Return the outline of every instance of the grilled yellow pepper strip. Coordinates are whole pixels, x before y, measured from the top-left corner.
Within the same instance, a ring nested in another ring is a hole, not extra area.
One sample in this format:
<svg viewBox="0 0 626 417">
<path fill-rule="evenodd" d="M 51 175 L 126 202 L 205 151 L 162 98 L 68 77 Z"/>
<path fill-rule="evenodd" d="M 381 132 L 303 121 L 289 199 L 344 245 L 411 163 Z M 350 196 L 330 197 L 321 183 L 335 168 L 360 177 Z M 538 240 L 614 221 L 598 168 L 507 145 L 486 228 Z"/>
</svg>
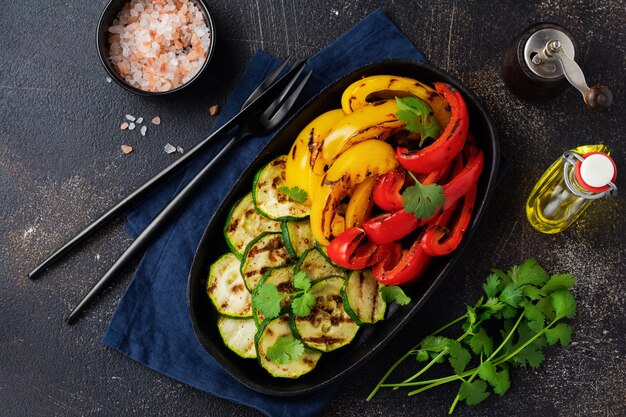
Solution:
<svg viewBox="0 0 626 417">
<path fill-rule="evenodd" d="M 398 110 L 396 105 L 395 100 L 386 100 L 364 106 L 346 116 L 336 124 L 336 125 L 328 134 L 324 140 L 322 148 L 322 156 L 326 165 L 330 165 L 340 154 L 359 142 L 374 139 L 378 139 L 383 140 L 400 130 L 406 124 L 396 118 L 395 114 Z"/>
<path fill-rule="evenodd" d="M 313 235 L 320 244 L 327 246 L 332 238 L 338 235 L 342 230 L 337 225 L 342 223 L 336 219 L 339 205 L 352 189 L 368 178 L 377 176 L 396 168 L 398 164 L 392 146 L 383 141 L 374 139 L 361 142 L 349 148 L 338 157 L 325 174 L 322 183 L 317 190 L 311 206 L 310 221 Z"/>
<path fill-rule="evenodd" d="M 300 133 L 294 142 L 288 155 L 285 171 L 285 185 L 289 187 L 293 187 L 297 186 L 307 192 L 308 198 L 305 204 L 310 204 L 313 193 L 311 186 L 314 180 L 314 171 L 315 161 L 312 157 L 313 154 L 317 155 L 322 142 L 333 126 L 345 116 L 342 109 L 335 109 L 327 112 L 319 116 L 307 125 Z M 318 174 L 317 182 L 320 182 L 324 172 L 323 165 L 323 161 L 320 159 L 316 170 Z"/>
<path fill-rule="evenodd" d="M 433 88 L 414 79 L 410 78 L 387 75 L 377 75 L 364 78 L 357 81 L 350 85 L 344 92 L 341 99 L 343 111 L 347 114 L 352 113 L 365 106 L 371 105 L 372 99 L 389 99 L 396 96 L 401 97 L 409 95 L 415 96 L 423 100 L 431 106 L 435 117 L 442 127 L 446 126 L 450 119 L 450 110 L 448 104 L 445 99 L 438 94 Z"/>
<path fill-rule="evenodd" d="M 356 186 L 354 190 L 347 206 L 345 218 L 345 229 L 355 226 L 361 226 L 364 220 L 366 220 L 370 215 L 373 207 L 372 192 L 377 180 L 377 176 L 371 176 Z"/>
</svg>

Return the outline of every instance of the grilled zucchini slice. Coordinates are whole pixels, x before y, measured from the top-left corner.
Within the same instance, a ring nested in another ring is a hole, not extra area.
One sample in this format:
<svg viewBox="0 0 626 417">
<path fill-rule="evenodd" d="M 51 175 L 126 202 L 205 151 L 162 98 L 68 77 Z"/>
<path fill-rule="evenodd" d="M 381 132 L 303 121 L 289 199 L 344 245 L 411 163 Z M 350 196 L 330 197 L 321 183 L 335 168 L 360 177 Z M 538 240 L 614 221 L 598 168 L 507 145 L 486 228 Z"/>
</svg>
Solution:
<svg viewBox="0 0 626 417">
<path fill-rule="evenodd" d="M 283 155 L 274 159 L 256 173 L 253 183 L 253 188 L 252 195 L 257 211 L 269 219 L 283 221 L 293 221 L 305 218 L 310 214 L 310 206 L 293 201 L 286 195 L 278 190 L 285 182 L 285 169 L 287 156 Z"/>
<path fill-rule="evenodd" d="M 238 319 L 222 316 L 218 318 L 218 329 L 226 346 L 242 358 L 257 358 L 255 343 L 255 338 L 257 331 L 257 327 L 253 319 Z"/>
<path fill-rule="evenodd" d="M 295 379 L 309 372 L 314 369 L 322 353 L 306 348 L 301 357 L 283 364 L 277 363 L 270 360 L 267 355 L 267 351 L 279 339 L 284 336 L 292 336 L 292 332 L 290 328 L 288 314 L 283 315 L 268 322 L 258 334 L 256 342 L 256 347 L 258 355 L 258 360 L 261 366 L 269 372 L 273 377 L 290 378 Z"/>
<path fill-rule="evenodd" d="M 235 255 L 231 253 L 227 253 L 221 257 L 211 265 L 208 279 L 206 289 L 208 295 L 218 312 L 222 315 L 240 318 L 252 316 L 251 299 L 250 293 L 246 288 L 243 277 L 240 272 L 240 262 Z"/>
<path fill-rule="evenodd" d="M 293 265 L 288 265 L 282 267 L 274 268 L 266 272 L 260 281 L 257 287 L 262 284 L 270 284 L 276 286 L 280 294 L 287 294 L 292 293 L 296 290 L 293 285 L 294 269 Z M 253 304 L 253 317 L 257 325 L 261 326 L 265 319 L 265 318 L 261 311 L 255 309 Z M 281 301 L 281 309 L 283 311 L 289 307 L 291 302 L 291 298 L 286 298 Z"/>
<path fill-rule="evenodd" d="M 232 252 L 240 259 L 242 257 L 247 245 L 251 241 L 262 232 L 279 232 L 281 223 L 269 219 L 256 211 L 252 195 L 252 193 L 248 193 L 236 203 L 232 207 L 227 219 L 224 229 L 224 235 L 227 243 Z"/>
<path fill-rule="evenodd" d="M 340 276 L 345 278 L 347 274 L 345 270 L 331 264 L 318 248 L 314 247 L 307 250 L 299 259 L 295 267 L 295 272 L 304 271 L 312 282 L 320 281 L 318 280 L 332 276 Z"/>
<path fill-rule="evenodd" d="M 312 307 L 309 315 L 301 318 L 291 313 L 291 323 L 293 331 L 307 347 L 324 352 L 328 352 L 344 346 L 352 341 L 358 331 L 359 327 L 351 317 L 345 312 L 341 290 L 345 280 L 341 277 L 330 277 L 314 284 L 309 291 L 316 297 L 316 304 Z"/>
<path fill-rule="evenodd" d="M 291 256 L 295 259 L 299 258 L 305 251 L 315 246 L 315 239 L 312 234 L 311 230 L 310 221 L 307 219 L 302 221 L 290 222 L 284 222 L 281 224 L 281 228 L 285 245 Z"/>
<path fill-rule="evenodd" d="M 341 291 L 346 312 L 357 324 L 372 324 L 384 319 L 386 304 L 380 292 L 381 285 L 375 278 L 370 269 L 357 270 L 350 273 Z"/>
<path fill-rule="evenodd" d="M 246 248 L 241 263 L 241 274 L 249 291 L 252 292 L 260 280 L 267 271 L 273 268 L 285 265 L 292 261 L 284 245 L 281 233 L 277 233 L 265 232 L 260 235 L 250 242 Z"/>
</svg>

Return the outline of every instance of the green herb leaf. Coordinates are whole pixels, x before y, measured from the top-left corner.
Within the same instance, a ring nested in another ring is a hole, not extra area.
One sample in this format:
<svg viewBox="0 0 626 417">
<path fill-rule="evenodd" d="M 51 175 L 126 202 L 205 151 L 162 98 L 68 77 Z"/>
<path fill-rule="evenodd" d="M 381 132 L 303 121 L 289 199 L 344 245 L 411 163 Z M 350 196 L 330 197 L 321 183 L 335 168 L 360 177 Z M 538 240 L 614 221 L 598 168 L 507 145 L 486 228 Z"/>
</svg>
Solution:
<svg viewBox="0 0 626 417">
<path fill-rule="evenodd" d="M 524 296 L 532 300 L 538 300 L 545 296 L 545 293 L 543 291 L 532 285 L 524 285 L 526 286 L 522 287 L 522 292 Z"/>
<path fill-rule="evenodd" d="M 483 288 L 488 298 L 492 298 L 496 296 L 497 292 L 498 292 L 501 281 L 497 274 L 493 273 L 487 277 L 485 284 L 483 284 Z"/>
<path fill-rule="evenodd" d="M 415 181 L 415 185 L 409 187 L 402 193 L 403 201 L 403 206 L 406 212 L 414 214 L 419 219 L 428 219 L 444 204 L 445 198 L 442 187 L 436 184 L 422 185 L 413 175 L 410 171 L 408 171 Z"/>
<path fill-rule="evenodd" d="M 304 353 L 304 346 L 301 341 L 296 339 L 290 335 L 280 337 L 272 346 L 267 349 L 267 355 L 270 360 L 275 363 L 284 364 L 290 361 L 300 358 Z"/>
<path fill-rule="evenodd" d="M 308 196 L 307 192 L 299 187 L 295 186 L 293 187 L 283 186 L 278 187 L 278 191 L 282 193 L 287 195 L 290 199 L 298 203 L 303 203 L 307 200 Z"/>
<path fill-rule="evenodd" d="M 311 282 L 304 271 L 300 271 L 295 274 L 293 278 L 294 286 L 295 288 L 306 292 L 307 290 L 308 292 L 311 287 Z"/>
<path fill-rule="evenodd" d="M 487 390 L 487 385 L 484 381 L 476 380 L 477 381 L 470 382 L 464 381 L 461 385 L 458 394 L 461 400 L 465 400 L 468 405 L 476 405 L 483 401 L 489 396 L 489 392 Z"/>
<path fill-rule="evenodd" d="M 490 362 L 484 362 L 479 366 L 478 371 L 480 378 L 487 382 L 492 386 L 495 393 L 502 395 L 509 389 L 510 385 L 510 381 L 509 374 L 507 369 L 503 369 L 502 371 L 498 372 L 496 367 Z"/>
<path fill-rule="evenodd" d="M 548 281 L 541 289 L 543 293 L 548 294 L 556 290 L 561 289 L 565 289 L 569 290 L 572 286 L 575 280 L 574 276 L 571 274 L 563 274 L 559 275 L 553 275 Z"/>
<path fill-rule="evenodd" d="M 546 319 L 550 321 L 554 320 L 556 316 L 554 309 L 551 304 L 551 298 L 549 297 L 545 297 L 544 295 L 544 298 L 539 299 L 536 304 L 536 305 L 541 311 Z"/>
<path fill-rule="evenodd" d="M 563 289 L 554 291 L 550 294 L 551 304 L 555 312 L 557 319 L 562 318 L 574 318 L 576 311 L 576 304 L 574 296 L 567 290 Z"/>
<path fill-rule="evenodd" d="M 449 339 L 447 346 L 449 355 L 448 359 L 452 367 L 457 375 L 460 375 L 465 369 L 465 368 L 471 359 L 471 355 L 466 349 L 462 347 L 461 343 L 453 339 Z"/>
<path fill-rule="evenodd" d="M 422 362 L 427 361 L 430 357 L 427 351 L 423 349 L 419 349 L 416 354 L 416 360 L 420 362 Z"/>
<path fill-rule="evenodd" d="M 533 368 L 538 368 L 545 358 L 542 347 L 546 345 L 545 337 L 541 336 L 536 339 L 514 356 L 511 361 L 516 365 L 523 366 L 529 365 Z M 515 351 L 537 334 L 528 327 L 526 324 L 518 326 L 518 335 L 519 335 L 517 343 L 510 348 L 511 351 Z"/>
<path fill-rule="evenodd" d="M 485 329 L 482 326 L 476 333 L 467 339 L 467 343 L 475 354 L 480 355 L 478 354 L 483 353 L 487 356 L 491 355 L 493 352 L 493 341 L 491 337 L 490 338 Z"/>
<path fill-rule="evenodd" d="M 512 282 L 511 278 L 503 271 L 497 268 L 493 268 L 492 270 L 491 268 L 491 272 L 497 275 L 502 281 L 502 286 Z"/>
<path fill-rule="evenodd" d="M 559 323 L 554 327 L 546 330 L 545 334 L 548 344 L 553 345 L 560 341 L 562 347 L 567 347 L 571 341 L 572 329 L 568 324 L 564 323 Z"/>
<path fill-rule="evenodd" d="M 312 293 L 304 292 L 301 296 L 297 297 L 292 300 L 291 305 L 292 310 L 296 316 L 301 317 L 305 317 L 309 315 L 312 307 L 316 304 L 316 298 Z"/>
<path fill-rule="evenodd" d="M 384 286 L 380 288 L 380 292 L 385 302 L 389 303 L 391 302 L 395 302 L 399 305 L 404 306 L 411 302 L 411 298 L 405 294 L 405 292 L 398 286 Z"/>
<path fill-rule="evenodd" d="M 520 304 L 524 309 L 525 313 L 525 317 L 528 321 L 528 327 L 532 330 L 536 332 L 540 332 L 544 326 L 545 318 L 541 310 L 535 305 L 527 301 L 525 301 Z"/>
<path fill-rule="evenodd" d="M 394 114 L 398 119 L 406 124 L 405 128 L 411 132 L 416 133 L 420 135 L 420 142 L 419 146 L 422 147 L 425 140 L 429 137 L 435 139 L 440 136 L 441 126 L 433 114 L 432 108 L 424 101 L 415 97 L 410 96 L 402 98 L 396 97 L 396 105 L 399 111 Z"/>
<path fill-rule="evenodd" d="M 514 283 L 508 283 L 503 289 L 499 297 L 500 300 L 506 304 L 514 308 L 518 307 L 523 295 L 522 294 L 522 290 Z"/>
<path fill-rule="evenodd" d="M 281 307 L 280 305 L 282 297 L 276 286 L 269 284 L 261 284 L 256 287 L 252 297 L 252 303 L 256 310 L 259 310 L 265 318 L 274 318 L 279 316 Z"/>
<path fill-rule="evenodd" d="M 548 273 L 541 267 L 535 259 L 530 258 L 525 260 L 519 265 L 517 277 L 517 281 L 518 286 L 529 285 L 540 286 L 545 284 L 549 277 Z"/>
<path fill-rule="evenodd" d="M 448 345 L 448 341 L 452 340 L 441 336 L 427 336 L 422 340 L 420 344 L 421 348 L 427 351 L 432 352 L 440 352 L 444 350 Z"/>
</svg>

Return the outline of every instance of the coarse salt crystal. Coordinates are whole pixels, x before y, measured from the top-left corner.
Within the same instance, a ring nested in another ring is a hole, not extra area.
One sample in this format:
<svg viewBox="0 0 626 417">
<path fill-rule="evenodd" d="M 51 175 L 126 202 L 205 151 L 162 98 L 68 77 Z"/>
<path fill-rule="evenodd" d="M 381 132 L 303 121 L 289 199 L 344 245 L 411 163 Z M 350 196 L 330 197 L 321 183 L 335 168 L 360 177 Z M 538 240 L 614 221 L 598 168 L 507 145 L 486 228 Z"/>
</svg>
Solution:
<svg viewBox="0 0 626 417">
<path fill-rule="evenodd" d="M 147 129 L 147 125 L 146 127 L 145 125 L 140 128 L 140 132 L 141 136 L 146 136 Z"/>
<path fill-rule="evenodd" d="M 120 126 L 121 131 L 122 130 L 124 130 L 128 129 L 129 125 L 127 122 L 123 122 Z"/>
<path fill-rule="evenodd" d="M 138 117 L 140 118 L 137 118 L 135 122 L 138 124 L 141 124 L 143 121 L 143 117 Z"/>
<path fill-rule="evenodd" d="M 127 114 L 126 113 L 125 118 L 130 121 L 135 121 L 136 119 L 135 117 L 129 114 Z"/>
<path fill-rule="evenodd" d="M 159 116 L 157 116 L 155 117 L 150 121 L 155 125 L 159 125 L 161 124 L 161 120 Z"/>
<path fill-rule="evenodd" d="M 111 83 L 112 79 L 110 77 L 106 77 L 106 81 L 107 83 Z"/>
<path fill-rule="evenodd" d="M 183 154 L 184 153 L 184 149 L 182 147 L 178 146 L 177 145 L 176 149 L 179 153 Z"/>
<path fill-rule="evenodd" d="M 128 130 L 134 130 L 135 126 L 136 127 L 135 123 L 131 122 L 128 127 Z"/>
<path fill-rule="evenodd" d="M 171 154 L 176 152 L 177 151 L 176 147 L 175 147 L 169 143 L 167 143 L 164 148 L 164 150 L 167 154 Z"/>
<path fill-rule="evenodd" d="M 133 148 L 131 146 L 127 145 L 121 145 L 121 149 L 124 154 L 128 154 L 132 152 L 133 150 Z"/>
</svg>

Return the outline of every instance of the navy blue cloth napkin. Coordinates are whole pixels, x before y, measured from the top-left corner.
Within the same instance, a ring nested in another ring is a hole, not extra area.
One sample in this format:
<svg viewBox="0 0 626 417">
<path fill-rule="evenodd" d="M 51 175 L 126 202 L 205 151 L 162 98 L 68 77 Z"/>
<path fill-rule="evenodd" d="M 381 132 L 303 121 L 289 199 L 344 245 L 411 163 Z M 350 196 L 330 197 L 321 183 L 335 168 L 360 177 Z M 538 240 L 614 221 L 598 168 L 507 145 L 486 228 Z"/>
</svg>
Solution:
<svg viewBox="0 0 626 417">
<path fill-rule="evenodd" d="M 256 393 L 239 384 L 204 350 L 195 337 L 188 313 L 187 300 L 187 279 L 193 257 L 202 234 L 212 215 L 239 176 L 272 136 L 248 139 L 228 156 L 216 170 L 219 174 L 208 181 L 203 192 L 198 193 L 180 216 L 147 250 L 102 339 L 103 343 L 158 372 L 213 395 L 255 408 L 269 416 L 308 416 L 318 414 L 331 398 L 334 389 L 296 398 L 277 398 Z M 314 71 L 300 102 L 308 99 L 335 80 L 364 65 L 385 59 L 400 58 L 424 62 L 425 58 L 383 13 L 377 9 L 333 43 L 310 58 L 307 65 Z M 182 188 L 220 148 L 221 143 L 217 143 L 193 163 L 181 174 L 148 198 L 128 215 L 127 230 L 134 238 L 176 193 L 178 189 Z M 258 52 L 252 59 L 230 99 L 215 122 L 214 129 L 236 114 L 248 95 L 281 62 L 262 52 Z"/>
</svg>

